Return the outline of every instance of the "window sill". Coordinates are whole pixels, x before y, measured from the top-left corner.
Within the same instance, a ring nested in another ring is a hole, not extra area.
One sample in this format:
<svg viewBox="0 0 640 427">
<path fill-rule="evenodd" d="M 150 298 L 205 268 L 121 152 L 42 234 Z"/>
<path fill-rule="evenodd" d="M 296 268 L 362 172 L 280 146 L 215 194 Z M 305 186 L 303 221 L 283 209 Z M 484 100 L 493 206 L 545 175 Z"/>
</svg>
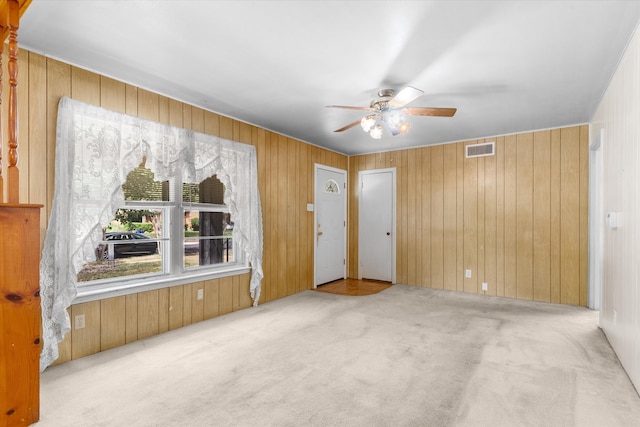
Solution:
<svg viewBox="0 0 640 427">
<path fill-rule="evenodd" d="M 161 275 L 163 276 L 151 276 L 118 282 L 100 283 L 92 285 L 88 284 L 78 286 L 78 294 L 71 304 L 78 304 L 153 290 L 208 280 L 249 273 L 252 268 L 242 265 L 212 271 L 187 273 L 175 276 Z"/>
</svg>

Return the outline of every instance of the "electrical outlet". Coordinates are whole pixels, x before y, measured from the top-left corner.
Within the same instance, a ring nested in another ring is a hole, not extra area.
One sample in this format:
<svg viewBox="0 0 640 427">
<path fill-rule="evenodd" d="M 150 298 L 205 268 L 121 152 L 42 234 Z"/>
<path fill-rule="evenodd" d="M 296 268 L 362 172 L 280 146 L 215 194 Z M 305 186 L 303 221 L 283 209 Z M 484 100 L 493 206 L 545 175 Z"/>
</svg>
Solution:
<svg viewBox="0 0 640 427">
<path fill-rule="evenodd" d="M 465 274 L 465 278 L 471 278 L 472 276 L 472 270 L 470 269 L 466 269 Z"/>
<path fill-rule="evenodd" d="M 203 289 L 198 289 L 197 292 L 197 300 L 203 300 Z"/>
<path fill-rule="evenodd" d="M 81 329 L 85 328 L 85 314 L 75 315 L 75 329 Z"/>
<path fill-rule="evenodd" d="M 488 291 L 488 283 L 484 282 L 482 284 L 482 291 Z"/>
</svg>

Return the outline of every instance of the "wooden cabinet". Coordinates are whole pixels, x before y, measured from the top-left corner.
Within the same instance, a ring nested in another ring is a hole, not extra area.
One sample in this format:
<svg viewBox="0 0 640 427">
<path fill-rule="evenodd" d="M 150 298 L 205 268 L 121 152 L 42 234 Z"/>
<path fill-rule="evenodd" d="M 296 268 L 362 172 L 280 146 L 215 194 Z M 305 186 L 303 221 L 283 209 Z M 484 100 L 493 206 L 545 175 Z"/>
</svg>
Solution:
<svg viewBox="0 0 640 427">
<path fill-rule="evenodd" d="M 29 425 L 39 421 L 39 394 L 40 376 L 39 361 L 42 344 L 41 329 L 41 314 L 39 280 L 40 240 L 40 205 L 0 204 L 0 427 Z"/>
</svg>

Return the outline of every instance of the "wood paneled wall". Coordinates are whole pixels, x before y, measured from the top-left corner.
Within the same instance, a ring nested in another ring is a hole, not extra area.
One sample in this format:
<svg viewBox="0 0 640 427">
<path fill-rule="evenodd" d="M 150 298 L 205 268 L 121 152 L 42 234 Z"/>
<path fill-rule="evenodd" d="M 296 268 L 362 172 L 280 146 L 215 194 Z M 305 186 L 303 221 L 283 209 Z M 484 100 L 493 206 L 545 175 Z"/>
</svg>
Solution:
<svg viewBox="0 0 640 427">
<path fill-rule="evenodd" d="M 487 294 L 521 299 L 587 306 L 588 159 L 588 125 L 419 148 L 349 157 L 349 277 L 358 277 L 358 173 L 363 170 L 397 167 L 397 283 L 483 294 L 481 283 L 488 283 Z M 466 159 L 464 147 L 469 144 L 495 141 L 495 156 Z M 472 278 L 465 278 L 465 269 L 472 269 Z"/>
<path fill-rule="evenodd" d="M 397 279 L 399 283 L 480 293 L 480 283 L 488 282 L 488 294 L 561 303 L 587 305 L 587 128 L 583 126 L 495 138 L 496 157 L 464 159 L 464 145 L 475 141 L 352 157 L 347 157 L 126 84 L 22 49 L 19 55 L 20 83 L 19 89 L 20 199 L 26 203 L 45 205 L 40 226 L 44 237 L 53 198 L 56 117 L 59 99 L 63 95 L 109 109 L 254 145 L 258 154 L 258 179 L 263 211 L 264 236 L 263 285 L 261 303 L 313 288 L 313 213 L 306 210 L 307 203 L 313 203 L 313 164 L 318 163 L 350 171 L 348 277 L 357 277 L 357 177 L 360 170 L 397 167 L 398 191 Z M 60 346 L 60 363 L 250 306 L 247 274 L 74 305 L 70 309 L 71 318 L 85 313 L 85 329 L 73 329 Z M 474 271 L 471 280 L 463 277 L 467 267 Z M 196 300 L 197 290 L 204 289 L 204 300 Z"/>
<path fill-rule="evenodd" d="M 58 363 L 82 357 L 185 326 L 251 306 L 251 301 L 248 290 L 250 274 L 234 276 L 149 291 L 74 305 L 70 309 L 72 324 L 72 331 L 60 345 L 60 357 Z M 75 329 L 74 321 L 75 316 L 84 314 L 86 327 L 82 329 Z M 197 300 L 198 289 L 203 289 L 203 299 Z"/>
<path fill-rule="evenodd" d="M 44 205 L 41 222 L 41 234 L 44 238 L 53 198 L 56 123 L 58 101 L 64 96 L 116 111 L 253 145 L 257 148 L 259 189 L 263 208 L 264 240 L 263 278 L 261 302 L 284 297 L 311 288 L 313 283 L 313 213 L 306 210 L 307 203 L 313 203 L 313 186 L 314 162 L 347 170 L 347 157 L 144 90 L 22 49 L 19 54 L 19 100 L 20 200 L 27 203 Z M 70 315 L 85 314 L 85 329 L 73 329 L 61 345 L 59 363 L 249 306 L 248 274 L 135 294 L 71 306 Z M 196 300 L 195 294 L 199 288 L 204 289 L 204 300 Z M 2 104 L 2 115 L 6 117 L 6 104 Z M 6 127 L 3 138 L 6 142 Z"/>
</svg>

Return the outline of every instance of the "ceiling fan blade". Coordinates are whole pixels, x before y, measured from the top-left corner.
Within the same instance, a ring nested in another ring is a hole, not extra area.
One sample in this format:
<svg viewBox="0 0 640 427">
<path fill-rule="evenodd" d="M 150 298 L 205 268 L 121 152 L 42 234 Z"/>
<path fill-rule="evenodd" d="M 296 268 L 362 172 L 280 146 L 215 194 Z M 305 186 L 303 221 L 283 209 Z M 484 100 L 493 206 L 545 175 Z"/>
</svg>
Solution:
<svg viewBox="0 0 640 427">
<path fill-rule="evenodd" d="M 345 126 L 334 131 L 335 132 L 342 132 L 360 124 L 361 120 L 362 119 L 359 119 Z"/>
<path fill-rule="evenodd" d="M 413 101 L 420 97 L 424 93 L 423 91 L 410 86 L 407 86 L 395 95 L 389 102 L 389 106 L 393 108 L 398 108 L 408 104 Z"/>
<path fill-rule="evenodd" d="M 373 111 L 374 109 L 375 108 L 369 107 L 364 107 L 350 106 L 332 105 L 328 105 L 327 108 L 337 108 L 353 110 L 366 111 Z"/>
<path fill-rule="evenodd" d="M 407 108 L 403 109 L 403 112 L 410 115 L 423 116 L 429 116 L 452 117 L 456 113 L 457 109 L 455 108 L 442 108 L 420 107 L 414 107 L 412 108 Z"/>
</svg>

